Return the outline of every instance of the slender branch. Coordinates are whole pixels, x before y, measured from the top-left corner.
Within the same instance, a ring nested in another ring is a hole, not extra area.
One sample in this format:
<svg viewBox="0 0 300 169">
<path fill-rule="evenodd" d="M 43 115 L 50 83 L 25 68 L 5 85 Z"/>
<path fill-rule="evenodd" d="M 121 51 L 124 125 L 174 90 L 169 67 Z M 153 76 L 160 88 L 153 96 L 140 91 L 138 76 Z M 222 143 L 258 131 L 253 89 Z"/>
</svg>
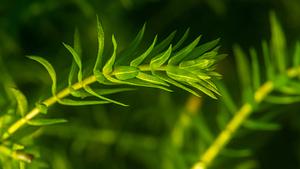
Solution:
<svg viewBox="0 0 300 169">
<path fill-rule="evenodd" d="M 7 139 L 20 128 L 24 125 L 29 121 L 41 113 L 41 110 L 37 107 L 34 108 L 22 118 L 17 121 L 9 127 L 7 131 L 3 134 L 2 138 L 3 140 Z M 70 95 L 71 91 L 70 88 L 66 88 L 58 92 L 56 96 L 53 96 L 49 98 L 42 102 L 46 107 L 49 107 L 54 104 L 60 99 L 62 99 Z M 96 77 L 93 75 L 80 82 L 78 82 L 72 85 L 72 87 L 74 90 L 78 90 L 95 82 L 96 82 Z"/>
<path fill-rule="evenodd" d="M 29 121 L 41 113 L 41 110 L 37 107 L 35 107 L 23 117 L 11 125 L 8 129 L 3 135 L 2 138 L 3 140 L 7 139 L 18 130 L 23 126 Z M 70 95 L 72 93 L 71 92 L 70 88 L 65 88 L 56 94 L 56 96 L 53 96 L 43 101 L 42 104 L 46 106 L 47 107 L 49 107 L 54 104 L 59 100 L 64 98 Z M 88 77 L 81 82 L 77 82 L 70 87 L 74 90 L 78 90 L 83 88 L 97 81 L 96 77 L 93 75 Z M 149 65 L 143 65 L 139 66 L 140 71 L 150 71 L 151 69 Z M 165 71 L 165 68 L 163 67 L 161 67 L 156 69 L 159 71 Z"/>
<path fill-rule="evenodd" d="M 225 128 L 217 137 L 212 144 L 204 153 L 201 157 L 200 160 L 193 165 L 192 169 L 206 169 L 212 162 L 226 145 L 231 140 L 235 133 L 243 123 L 249 116 L 253 111 L 253 104 L 249 103 L 245 103 L 235 114 L 235 116 L 229 122 Z M 260 103 L 265 99 L 267 95 L 273 91 L 274 87 L 274 82 L 272 81 L 267 81 L 255 92 L 254 96 L 254 100 L 255 104 L 259 104 Z M 296 68 L 292 68 L 287 71 L 287 75 L 289 78 L 293 78 L 300 75 L 300 67 Z"/>
</svg>

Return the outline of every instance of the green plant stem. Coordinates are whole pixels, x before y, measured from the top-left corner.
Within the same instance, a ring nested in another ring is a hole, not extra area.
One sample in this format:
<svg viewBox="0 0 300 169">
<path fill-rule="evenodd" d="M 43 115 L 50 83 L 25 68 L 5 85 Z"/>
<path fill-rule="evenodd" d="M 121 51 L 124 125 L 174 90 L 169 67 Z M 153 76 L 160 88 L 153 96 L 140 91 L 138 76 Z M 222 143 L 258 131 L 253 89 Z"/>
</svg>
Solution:
<svg viewBox="0 0 300 169">
<path fill-rule="evenodd" d="M 41 113 L 41 110 L 37 107 L 35 107 L 23 117 L 11 125 L 5 133 L 3 134 L 2 139 L 5 140 L 7 139 L 19 129 L 23 126 L 29 121 Z M 47 107 L 49 107 L 54 104 L 59 100 L 64 98 L 70 95 L 71 93 L 71 91 L 69 87 L 62 90 L 55 95 L 43 101 L 42 104 L 46 106 Z M 78 90 L 84 88 L 84 87 L 96 82 L 97 80 L 95 76 L 93 75 L 92 75 L 83 80 L 83 81 L 75 83 L 70 87 L 74 90 Z M 150 71 L 151 69 L 149 65 L 142 65 L 138 68 L 142 71 Z M 164 71 L 165 69 L 165 67 L 161 67 L 156 69 L 159 71 Z M 110 74 L 114 74 L 113 72 Z"/>
<path fill-rule="evenodd" d="M 28 113 L 24 117 L 20 119 L 10 126 L 6 132 L 2 137 L 3 140 L 7 139 L 20 128 L 24 125 L 30 120 L 37 116 L 42 111 L 37 107 L 35 107 Z M 66 88 L 58 92 L 56 96 L 53 96 L 49 98 L 42 102 L 46 107 L 49 107 L 54 104 L 60 99 L 62 99 L 68 96 L 71 92 L 70 88 Z M 78 82 L 72 85 L 72 87 L 74 90 L 78 90 L 95 82 L 96 82 L 96 77 L 93 75 L 80 82 Z"/>
<path fill-rule="evenodd" d="M 245 103 L 235 114 L 235 115 L 229 122 L 225 128 L 217 137 L 212 144 L 204 153 L 201 157 L 200 160 L 193 165 L 192 169 L 206 169 L 212 162 L 217 156 L 220 152 L 227 144 L 232 138 L 241 125 L 249 116 L 253 112 L 254 106 L 253 104 L 249 103 Z M 255 92 L 254 96 L 254 100 L 255 104 L 258 104 L 262 102 L 266 97 L 266 96 L 274 90 L 274 81 L 267 81 Z M 289 78 L 293 78 L 299 76 L 300 74 L 300 67 L 296 68 L 292 68 L 287 71 L 287 75 Z"/>
</svg>

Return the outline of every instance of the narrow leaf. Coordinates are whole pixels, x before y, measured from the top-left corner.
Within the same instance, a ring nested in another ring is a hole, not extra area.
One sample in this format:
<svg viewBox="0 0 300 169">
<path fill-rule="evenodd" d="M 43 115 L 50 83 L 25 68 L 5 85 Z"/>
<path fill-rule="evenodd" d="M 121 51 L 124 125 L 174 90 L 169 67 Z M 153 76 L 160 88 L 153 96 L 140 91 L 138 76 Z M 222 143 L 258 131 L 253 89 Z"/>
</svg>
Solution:
<svg viewBox="0 0 300 169">
<path fill-rule="evenodd" d="M 74 35 L 74 42 L 73 46 L 74 44 L 74 49 L 79 56 L 81 57 L 82 55 L 82 50 L 80 40 L 80 35 L 78 29 L 76 29 Z"/>
<path fill-rule="evenodd" d="M 119 58 L 116 64 L 117 65 L 123 64 L 125 62 L 129 60 L 133 60 L 131 58 L 132 55 L 133 57 L 134 52 L 138 50 L 137 49 L 141 42 L 144 35 L 145 30 L 146 26 L 146 23 L 145 23 L 142 28 L 138 33 L 134 40 L 133 40 L 129 46 L 124 52 L 120 54 L 120 60 Z"/>
<path fill-rule="evenodd" d="M 137 90 L 134 88 L 113 88 L 109 89 L 94 89 L 95 91 L 96 92 L 101 95 L 107 95 L 119 93 L 123 92 Z"/>
<path fill-rule="evenodd" d="M 46 60 L 41 57 L 35 56 L 26 56 L 30 59 L 34 60 L 38 62 L 44 66 L 48 72 L 52 80 L 52 94 L 55 95 L 56 95 L 56 73 L 54 69 L 50 63 Z"/>
<path fill-rule="evenodd" d="M 295 103 L 300 102 L 300 96 L 269 96 L 265 99 L 267 103 L 268 102 L 274 104 L 291 104 Z"/>
<path fill-rule="evenodd" d="M 91 88 L 87 86 L 84 88 L 88 93 L 89 93 L 94 96 L 106 101 L 117 104 L 123 106 L 129 106 L 125 104 L 111 99 L 105 97 L 99 94 Z"/>
<path fill-rule="evenodd" d="M 72 54 L 73 58 L 79 69 L 78 72 L 78 81 L 81 82 L 82 80 L 82 66 L 81 59 L 79 55 L 77 53 L 71 46 L 64 43 L 63 44 L 68 51 Z"/>
<path fill-rule="evenodd" d="M 199 80 L 197 76 L 198 75 L 193 74 L 193 73 L 186 70 L 180 69 L 174 66 L 167 66 L 167 67 L 166 71 L 168 76 L 175 80 L 179 81 L 188 82 L 198 82 Z"/>
<path fill-rule="evenodd" d="M 171 64 L 177 64 L 183 59 L 196 47 L 200 40 L 201 36 L 198 37 L 189 45 L 183 49 L 178 52 L 172 57 L 171 58 L 168 63 Z"/>
<path fill-rule="evenodd" d="M 243 158 L 251 156 L 254 153 L 249 149 L 232 149 L 227 148 L 223 149 L 223 150 L 221 154 L 227 157 L 236 158 Z"/>
<path fill-rule="evenodd" d="M 114 48 L 113 53 L 111 57 L 106 63 L 103 68 L 103 72 L 104 74 L 108 74 L 112 72 L 113 71 L 113 67 L 115 62 L 116 56 L 117 45 L 114 35 L 112 37 L 112 41 Z"/>
<path fill-rule="evenodd" d="M 279 70 L 280 73 L 285 73 L 286 67 L 286 59 L 285 61 L 286 53 L 286 41 L 284 33 L 278 21 L 274 12 L 273 11 L 270 15 L 271 29 L 271 39 L 272 51 L 274 51 L 274 53 L 272 53 L 276 62 L 275 61 L 278 70 Z"/>
<path fill-rule="evenodd" d="M 54 119 L 54 118 L 52 119 L 34 119 L 27 122 L 29 125 L 34 126 L 44 126 L 56 124 L 61 123 L 65 123 L 68 121 L 64 119 L 58 119 L 60 118 Z"/>
<path fill-rule="evenodd" d="M 266 41 L 262 41 L 262 47 L 264 59 L 265 65 L 267 72 L 267 77 L 269 80 L 273 80 L 275 76 L 274 70 L 274 66 L 273 66 L 274 64 L 271 60 L 271 58 L 268 45 Z"/>
<path fill-rule="evenodd" d="M 151 56 L 155 56 L 159 54 L 167 48 L 170 44 L 174 38 L 176 34 L 176 31 L 173 31 L 169 36 L 155 46 L 155 47 L 150 55 Z"/>
<path fill-rule="evenodd" d="M 136 67 L 140 65 L 150 53 L 153 49 L 157 40 L 157 36 L 156 35 L 150 47 L 141 55 L 132 61 L 130 62 L 130 66 Z"/>
<path fill-rule="evenodd" d="M 243 126 L 247 128 L 247 129 L 256 130 L 264 130 L 271 131 L 278 130 L 282 127 L 279 124 L 267 122 L 258 121 L 250 120 L 246 120 L 243 124 Z"/>
<path fill-rule="evenodd" d="M 20 113 L 21 116 L 24 116 L 27 111 L 28 107 L 28 103 L 26 98 L 24 94 L 19 90 L 14 88 L 12 88 L 10 89 L 14 96 L 17 102 L 17 112 Z"/>
<path fill-rule="evenodd" d="M 73 60 L 71 66 L 70 71 L 68 77 L 68 85 L 69 87 L 72 86 L 74 77 L 75 77 L 76 71 L 76 64 Z"/>
<path fill-rule="evenodd" d="M 201 69 L 203 70 L 208 68 L 214 64 L 215 64 L 216 61 L 213 59 L 197 58 L 199 59 L 190 60 L 181 62 L 179 65 L 180 68 L 184 69 L 188 69 L 192 68 Z M 216 57 L 217 53 L 215 52 L 213 52 Z M 206 54 L 208 54 L 207 52 Z"/>
<path fill-rule="evenodd" d="M 206 43 L 205 43 L 201 45 L 200 45 L 193 50 L 189 55 L 189 56 L 186 57 L 186 60 L 193 59 L 197 58 L 205 53 L 210 50 L 214 49 L 219 42 L 220 40 L 220 38 L 217 39 Z"/>
<path fill-rule="evenodd" d="M 59 103 L 63 105 L 76 106 L 92 105 L 102 104 L 106 104 L 111 102 L 105 101 L 98 101 L 90 100 L 92 101 L 80 100 L 64 99 L 59 99 L 58 102 Z"/>
<path fill-rule="evenodd" d="M 221 95 L 218 90 L 214 83 L 212 81 L 208 80 L 200 80 L 199 83 L 200 84 L 204 87 L 208 89 L 216 94 L 220 96 Z"/>
<path fill-rule="evenodd" d="M 258 59 L 257 54 L 254 48 L 252 48 L 251 47 L 250 52 L 252 63 L 252 73 L 253 89 L 255 90 L 259 88 L 261 84 L 260 79 L 260 72 Z"/>
<path fill-rule="evenodd" d="M 162 73 L 156 72 L 155 71 L 155 75 L 165 81 L 175 86 L 187 91 L 188 92 L 198 97 L 200 97 L 200 95 L 198 93 L 191 89 L 176 81 L 170 78 L 166 75 Z"/>
<path fill-rule="evenodd" d="M 158 68 L 162 66 L 169 58 L 171 54 L 172 50 L 172 45 L 170 45 L 168 49 L 168 50 L 161 54 L 157 56 L 152 59 L 151 58 L 150 66 L 152 70 L 153 71 Z"/>
<path fill-rule="evenodd" d="M 138 75 L 139 71 L 136 67 L 130 66 L 119 66 L 115 68 L 113 74 L 117 79 L 121 80 L 125 80 L 134 78 Z"/>
<path fill-rule="evenodd" d="M 223 83 L 219 82 L 218 84 L 217 82 L 217 86 L 222 96 L 223 97 L 221 97 L 225 105 L 231 114 L 233 114 L 237 112 L 238 108 L 238 107 L 235 103 L 233 99 L 230 95 L 227 89 Z"/>
<path fill-rule="evenodd" d="M 152 75 L 151 75 L 141 72 L 140 71 L 136 77 L 141 80 L 151 83 L 160 85 L 169 86 L 169 85 L 157 77 Z"/>
<path fill-rule="evenodd" d="M 187 38 L 190 30 L 190 28 L 188 28 L 185 32 L 184 34 L 179 41 L 175 44 L 173 49 L 174 51 L 181 47 L 181 46 Z"/>
<path fill-rule="evenodd" d="M 296 67 L 300 65 L 300 42 L 297 42 L 296 45 L 294 54 L 293 59 L 293 67 Z"/>
<path fill-rule="evenodd" d="M 249 101 L 249 98 L 252 98 L 251 95 L 252 94 L 250 69 L 248 68 L 249 64 L 246 55 L 239 46 L 235 45 L 233 48 L 235 57 L 236 59 L 236 64 L 238 72 L 239 79 L 242 87 L 243 95 L 243 101 Z"/>
<path fill-rule="evenodd" d="M 101 23 L 98 17 L 97 15 L 97 31 L 98 37 L 97 35 L 98 39 L 98 49 L 96 61 L 95 65 L 93 69 L 94 75 L 96 71 L 100 71 L 102 64 L 103 60 L 103 56 L 101 55 L 103 55 L 104 47 L 104 42 L 105 38 L 103 28 Z"/>
<path fill-rule="evenodd" d="M 110 81 L 117 84 L 125 84 L 135 86 L 149 87 L 153 88 L 157 88 L 170 92 L 171 92 L 173 91 L 167 88 L 159 85 L 157 85 L 147 82 L 142 81 L 138 79 L 129 79 L 125 81 L 122 81 L 114 78 L 108 75 L 105 75 L 106 78 Z"/>
<path fill-rule="evenodd" d="M 74 35 L 74 48 L 75 52 L 79 55 L 80 58 L 82 54 L 81 44 L 80 41 L 80 37 L 78 29 L 76 29 Z M 73 59 L 72 63 L 68 77 L 68 85 L 69 87 L 72 86 L 74 78 L 76 74 L 76 64 L 74 60 Z"/>
<path fill-rule="evenodd" d="M 200 84 L 199 84 L 192 82 L 188 82 L 188 84 L 189 84 L 193 87 L 194 87 L 199 90 L 203 92 L 205 94 L 209 96 L 214 99 L 217 99 L 217 97 L 208 89 Z"/>
</svg>

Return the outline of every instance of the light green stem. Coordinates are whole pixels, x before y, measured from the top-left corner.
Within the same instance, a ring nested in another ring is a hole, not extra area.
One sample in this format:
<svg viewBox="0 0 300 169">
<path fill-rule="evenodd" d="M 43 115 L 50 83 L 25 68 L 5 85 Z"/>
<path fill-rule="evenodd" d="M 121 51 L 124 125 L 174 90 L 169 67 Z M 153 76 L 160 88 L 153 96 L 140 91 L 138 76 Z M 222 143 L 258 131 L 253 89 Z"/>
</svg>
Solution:
<svg viewBox="0 0 300 169">
<path fill-rule="evenodd" d="M 209 148 L 205 151 L 203 155 L 201 155 L 200 160 L 193 165 L 191 169 L 206 169 L 212 162 L 226 145 L 231 140 L 235 133 L 243 123 L 249 116 L 253 111 L 253 104 L 249 103 L 245 103 L 235 114 L 235 116 L 229 122 L 225 128 L 217 137 Z M 273 91 L 274 87 L 274 82 L 270 81 L 268 81 L 265 83 L 255 92 L 254 97 L 254 102 L 257 104 L 261 103 L 268 94 Z M 290 69 L 287 71 L 287 75 L 289 78 L 293 78 L 300 75 L 300 67 L 298 68 L 294 68 Z"/>
<path fill-rule="evenodd" d="M 41 113 L 41 110 L 37 107 L 35 107 L 23 117 L 11 125 L 5 133 L 3 134 L 2 139 L 2 140 L 6 140 L 7 139 L 19 129 L 23 126 L 29 121 Z M 53 96 L 43 101 L 42 104 L 46 106 L 47 107 L 49 107 L 54 104 L 60 99 L 62 99 L 70 95 L 71 93 L 71 91 L 69 87 L 67 88 L 66 88 L 57 93 L 56 96 Z M 82 82 L 78 82 L 72 85 L 71 88 L 74 90 L 78 90 L 83 88 L 97 81 L 96 77 L 93 75 L 92 75 L 83 80 Z M 140 71 L 150 71 L 151 69 L 149 65 L 143 65 L 139 66 Z M 163 67 L 159 68 L 156 70 L 163 71 L 166 69 Z"/>
</svg>

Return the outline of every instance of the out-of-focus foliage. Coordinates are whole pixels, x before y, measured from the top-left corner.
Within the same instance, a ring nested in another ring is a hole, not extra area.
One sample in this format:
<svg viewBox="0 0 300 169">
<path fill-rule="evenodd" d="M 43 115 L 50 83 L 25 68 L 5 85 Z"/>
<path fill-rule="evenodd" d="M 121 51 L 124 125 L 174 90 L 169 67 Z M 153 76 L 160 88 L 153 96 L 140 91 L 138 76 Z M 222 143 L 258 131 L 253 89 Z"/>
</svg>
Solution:
<svg viewBox="0 0 300 169">
<path fill-rule="evenodd" d="M 83 76 L 92 72 L 97 49 L 97 31 L 95 26 L 96 14 L 103 22 L 107 40 L 113 32 L 117 36 L 119 52 L 126 48 L 137 31 L 146 21 L 148 31 L 145 32 L 145 42 L 141 44 L 142 49 L 148 48 L 155 34 L 159 34 L 158 42 L 168 37 L 168 33 L 176 29 L 180 36 L 190 26 L 190 35 L 185 42 L 192 42 L 196 35 L 203 34 L 202 43 L 221 37 L 221 52 L 230 54 L 218 67 L 223 76 L 223 83 L 218 85 L 222 96 L 220 100 L 215 100 L 205 97 L 197 98 L 172 86 L 172 93 L 147 88 L 136 90 L 126 87 L 122 93 L 112 91 L 111 99 L 130 105 L 128 108 L 116 105 L 102 105 L 71 107 L 58 105 L 52 106 L 46 115 L 42 114 L 39 121 L 33 121 L 33 125 L 58 123 L 53 125 L 39 128 L 27 126 L 18 131 L 10 140 L 11 142 L 1 141 L 0 151 L 1 167 L 5 169 L 26 168 L 60 168 L 64 169 L 99 168 L 148 168 L 181 169 L 190 168 L 205 151 L 243 103 L 252 101 L 254 92 L 266 81 L 277 79 L 287 69 L 299 65 L 300 43 L 295 43 L 300 37 L 298 17 L 300 13 L 298 0 L 255 0 L 251 1 L 229 0 L 104 0 L 47 0 L 43 1 L 33 0 L 8 1 L 4 0 L 0 2 L 0 130 L 3 134 L 7 126 L 23 116 L 25 111 L 34 107 L 36 102 L 42 101 L 50 96 L 51 80 L 45 70 L 24 56 L 34 54 L 43 56 L 53 64 L 54 68 L 59 74 L 57 81 L 66 83 L 57 86 L 58 90 L 68 85 L 67 78 L 73 60 L 60 42 L 71 42 L 73 38 L 74 28 L 77 27 L 81 36 Z M 299 133 L 300 129 L 299 112 L 299 80 L 281 76 L 276 90 L 269 95 L 261 105 L 257 106 L 249 119 L 245 121 L 232 140 L 213 162 L 211 168 L 239 169 L 272 168 L 296 169 L 300 167 Z M 108 44 L 103 56 L 111 56 L 113 46 Z M 272 14 L 271 27 L 269 23 L 270 9 L 277 14 L 277 21 Z M 43 110 L 43 104 L 36 104 Z"/>
</svg>

